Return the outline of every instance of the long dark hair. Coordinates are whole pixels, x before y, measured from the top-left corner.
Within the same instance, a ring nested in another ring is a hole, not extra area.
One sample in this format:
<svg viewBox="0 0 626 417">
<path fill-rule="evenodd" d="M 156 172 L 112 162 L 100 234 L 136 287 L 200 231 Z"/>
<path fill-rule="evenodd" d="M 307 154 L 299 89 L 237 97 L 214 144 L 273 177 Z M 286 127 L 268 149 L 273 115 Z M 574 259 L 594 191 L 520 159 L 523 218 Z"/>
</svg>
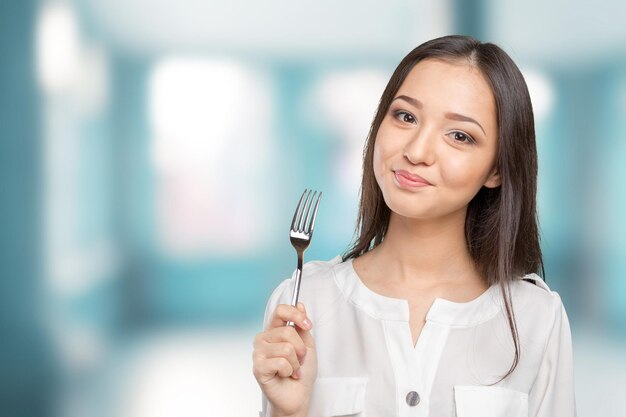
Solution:
<svg viewBox="0 0 626 417">
<path fill-rule="evenodd" d="M 384 239 L 389 223 L 390 213 L 374 175 L 373 164 L 374 147 L 379 128 L 395 95 L 411 70 L 421 60 L 429 58 L 452 62 L 464 61 L 480 70 L 487 81 L 495 98 L 498 129 L 498 150 L 496 163 L 502 184 L 496 188 L 482 187 L 469 204 L 465 224 L 465 234 L 469 251 L 476 265 L 486 278 L 488 285 L 499 284 L 502 290 L 506 312 L 515 348 L 513 363 L 503 379 L 512 373 L 519 362 L 520 351 L 519 340 L 510 293 L 510 282 L 515 278 L 531 272 L 545 275 L 540 245 L 536 210 L 537 162 L 533 111 L 527 87 L 521 72 L 509 56 L 499 46 L 489 43 L 482 43 L 471 37 L 454 35 L 434 39 L 424 43 L 413 50 L 403 59 L 395 70 L 382 95 L 365 144 L 360 201 L 354 245 L 343 256 L 344 260 L 358 257 L 380 244 Z"/>
</svg>

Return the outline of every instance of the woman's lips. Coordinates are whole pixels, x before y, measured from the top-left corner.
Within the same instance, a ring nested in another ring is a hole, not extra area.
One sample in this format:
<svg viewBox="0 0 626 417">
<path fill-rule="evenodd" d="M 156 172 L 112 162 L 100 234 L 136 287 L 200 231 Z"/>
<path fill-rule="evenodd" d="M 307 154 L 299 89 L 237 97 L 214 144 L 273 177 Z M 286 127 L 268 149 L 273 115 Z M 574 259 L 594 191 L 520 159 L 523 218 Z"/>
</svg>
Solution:
<svg viewBox="0 0 626 417">
<path fill-rule="evenodd" d="M 423 178 L 415 174 L 413 174 L 403 170 L 397 170 L 393 172 L 397 182 L 400 186 L 412 188 L 419 187 L 423 187 L 433 185 Z"/>
</svg>

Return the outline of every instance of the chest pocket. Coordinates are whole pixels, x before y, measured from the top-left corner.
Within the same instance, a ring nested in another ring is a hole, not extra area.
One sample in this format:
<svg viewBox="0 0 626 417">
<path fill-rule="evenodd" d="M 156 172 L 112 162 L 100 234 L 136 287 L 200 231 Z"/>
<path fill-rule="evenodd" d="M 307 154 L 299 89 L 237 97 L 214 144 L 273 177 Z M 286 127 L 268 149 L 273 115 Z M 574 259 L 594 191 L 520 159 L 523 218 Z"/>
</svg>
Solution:
<svg viewBox="0 0 626 417">
<path fill-rule="evenodd" d="M 471 386 L 454 386 L 454 393 L 456 412 L 456 417 L 528 417 L 528 394 L 510 389 L 499 387 Z"/>
<path fill-rule="evenodd" d="M 368 378 L 362 377 L 324 377 L 316 379 L 314 387 L 308 417 L 327 417 L 344 416 L 365 417 L 364 406 L 365 394 Z"/>
</svg>

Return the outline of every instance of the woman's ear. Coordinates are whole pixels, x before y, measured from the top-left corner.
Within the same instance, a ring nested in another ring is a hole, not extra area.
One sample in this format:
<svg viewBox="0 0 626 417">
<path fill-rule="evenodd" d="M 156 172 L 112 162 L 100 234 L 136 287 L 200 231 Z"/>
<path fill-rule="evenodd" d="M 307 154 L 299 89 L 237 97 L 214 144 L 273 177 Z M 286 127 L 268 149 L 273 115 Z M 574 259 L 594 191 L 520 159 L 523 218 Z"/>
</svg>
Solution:
<svg viewBox="0 0 626 417">
<path fill-rule="evenodd" d="M 501 178 L 497 169 L 498 168 L 494 168 L 494 169 L 491 173 L 487 179 L 484 184 L 485 187 L 490 188 L 496 188 L 500 186 L 501 184 Z"/>
</svg>

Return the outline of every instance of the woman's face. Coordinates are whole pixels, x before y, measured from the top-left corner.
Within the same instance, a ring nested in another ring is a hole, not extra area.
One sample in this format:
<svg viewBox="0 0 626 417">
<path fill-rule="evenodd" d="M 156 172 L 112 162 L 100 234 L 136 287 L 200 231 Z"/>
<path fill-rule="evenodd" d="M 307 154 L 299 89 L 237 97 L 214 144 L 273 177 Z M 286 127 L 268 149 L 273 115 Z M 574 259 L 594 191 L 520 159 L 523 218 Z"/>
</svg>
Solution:
<svg viewBox="0 0 626 417">
<path fill-rule="evenodd" d="M 497 126 L 495 101 L 489 86 L 479 70 L 462 61 L 451 63 L 439 60 L 427 59 L 418 63 L 410 72 L 399 89 L 378 131 L 375 144 L 373 163 L 375 176 L 386 203 L 393 213 L 406 217 L 423 219 L 440 217 L 465 211 L 468 204 L 482 186 L 495 187 L 500 186 L 500 178 L 494 167 L 497 151 Z"/>
</svg>

